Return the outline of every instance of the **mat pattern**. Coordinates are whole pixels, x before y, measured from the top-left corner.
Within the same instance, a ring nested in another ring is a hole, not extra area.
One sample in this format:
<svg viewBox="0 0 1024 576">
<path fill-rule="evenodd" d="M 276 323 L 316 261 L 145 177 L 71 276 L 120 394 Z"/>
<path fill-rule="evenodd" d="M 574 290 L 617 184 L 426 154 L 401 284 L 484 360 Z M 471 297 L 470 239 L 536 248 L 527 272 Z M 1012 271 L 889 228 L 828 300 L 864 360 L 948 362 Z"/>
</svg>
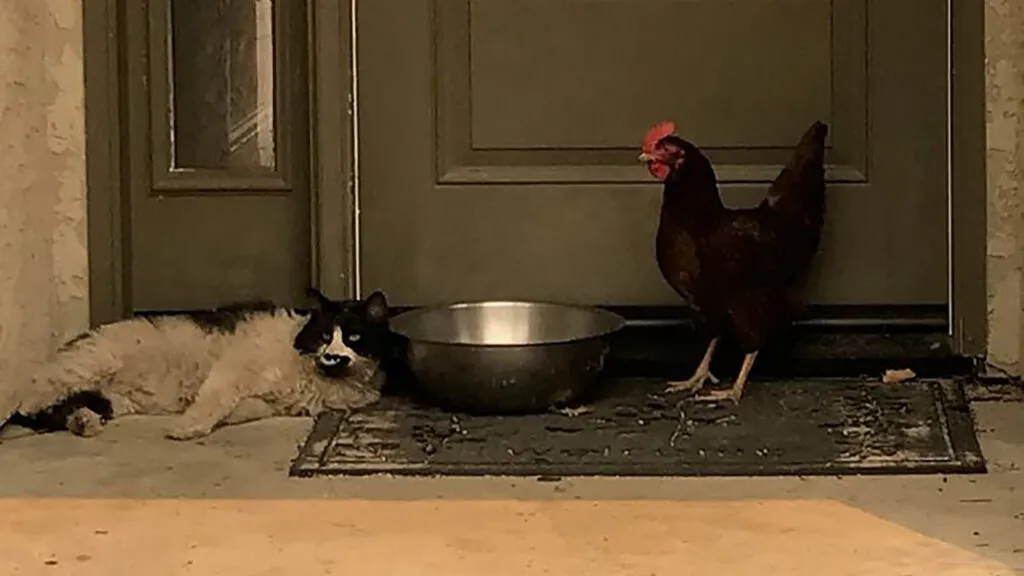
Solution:
<svg viewBox="0 0 1024 576">
<path fill-rule="evenodd" d="M 740 404 L 698 404 L 662 393 L 664 380 L 624 379 L 607 382 L 586 414 L 571 416 L 559 413 L 509 417 L 483 417 L 450 413 L 403 398 L 387 397 L 378 405 L 356 414 L 327 413 L 320 416 L 289 472 L 293 476 L 392 474 L 398 475 L 631 476 L 904 474 L 909 473 L 980 473 L 986 471 L 963 388 L 955 381 L 917 381 L 894 384 L 857 380 L 751 382 Z"/>
</svg>

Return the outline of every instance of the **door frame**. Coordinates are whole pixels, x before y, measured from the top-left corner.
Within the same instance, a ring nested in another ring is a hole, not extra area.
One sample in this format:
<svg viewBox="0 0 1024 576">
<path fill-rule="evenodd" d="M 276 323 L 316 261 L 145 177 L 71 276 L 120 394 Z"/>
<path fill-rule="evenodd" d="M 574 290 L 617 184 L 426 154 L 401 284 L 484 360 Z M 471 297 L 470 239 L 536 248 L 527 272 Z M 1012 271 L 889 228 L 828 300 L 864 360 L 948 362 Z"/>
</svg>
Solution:
<svg viewBox="0 0 1024 576">
<path fill-rule="evenodd" d="M 311 140 L 311 253 L 314 284 L 334 298 L 358 296 L 358 216 L 357 151 L 354 126 L 356 79 L 352 72 L 354 13 L 358 0 L 306 0 L 309 25 Z M 946 0 L 950 16 L 950 104 L 949 109 L 950 173 L 949 226 L 951 270 L 950 324 L 955 352 L 970 356 L 984 356 L 987 340 L 986 245 L 987 241 L 985 149 L 984 4 Z M 83 0 L 88 241 L 91 321 L 94 326 L 128 316 L 128 238 L 125 128 L 121 123 L 125 101 L 120 48 L 123 36 L 120 14 L 127 0 Z"/>
</svg>

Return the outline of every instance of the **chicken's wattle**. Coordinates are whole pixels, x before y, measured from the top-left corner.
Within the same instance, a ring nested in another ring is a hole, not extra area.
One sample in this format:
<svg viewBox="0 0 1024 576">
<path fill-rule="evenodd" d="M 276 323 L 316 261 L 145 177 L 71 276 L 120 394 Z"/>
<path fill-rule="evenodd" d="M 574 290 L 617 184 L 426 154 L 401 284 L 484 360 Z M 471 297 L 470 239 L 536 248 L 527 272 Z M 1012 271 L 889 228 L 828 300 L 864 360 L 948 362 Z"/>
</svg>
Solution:
<svg viewBox="0 0 1024 576">
<path fill-rule="evenodd" d="M 648 170 L 654 177 L 660 181 L 667 179 L 671 171 L 670 167 L 666 163 L 656 161 L 648 163 Z"/>
</svg>

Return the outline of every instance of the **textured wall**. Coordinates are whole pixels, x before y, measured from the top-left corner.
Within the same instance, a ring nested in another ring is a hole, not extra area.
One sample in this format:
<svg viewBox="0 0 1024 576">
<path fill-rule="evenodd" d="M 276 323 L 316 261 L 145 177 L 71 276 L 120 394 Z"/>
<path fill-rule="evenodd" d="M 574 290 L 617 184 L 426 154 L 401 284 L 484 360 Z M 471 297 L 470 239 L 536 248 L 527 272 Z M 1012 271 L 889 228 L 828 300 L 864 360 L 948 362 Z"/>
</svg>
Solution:
<svg viewBox="0 0 1024 576">
<path fill-rule="evenodd" d="M 986 0 L 986 38 L 988 157 L 988 242 L 989 362 L 1017 374 L 1021 374 L 1024 325 L 1022 268 L 1024 264 L 1024 220 L 1020 198 L 1024 167 L 1024 50 L 1024 3 L 1019 0 Z"/>
<path fill-rule="evenodd" d="M 34 362 L 44 358 L 59 340 L 88 326 L 88 313 L 85 196 L 84 125 L 81 0 L 0 0 L 0 395 L 23 377 Z"/>
</svg>

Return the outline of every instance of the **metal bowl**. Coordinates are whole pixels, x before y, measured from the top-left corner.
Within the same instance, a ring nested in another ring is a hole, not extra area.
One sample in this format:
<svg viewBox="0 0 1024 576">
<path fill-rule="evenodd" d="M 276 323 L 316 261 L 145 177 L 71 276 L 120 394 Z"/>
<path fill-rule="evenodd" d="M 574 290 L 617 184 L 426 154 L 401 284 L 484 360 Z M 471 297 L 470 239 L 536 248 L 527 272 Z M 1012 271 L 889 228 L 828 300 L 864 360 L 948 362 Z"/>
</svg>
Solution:
<svg viewBox="0 0 1024 576">
<path fill-rule="evenodd" d="M 488 301 L 454 304 L 416 309 L 399 315 L 391 320 L 391 330 L 408 340 L 407 358 L 412 372 L 421 387 L 447 407 L 477 414 L 506 414 L 539 412 L 571 401 L 594 384 L 603 368 L 612 335 L 626 323 L 619 315 L 597 308 L 564 304 L 518 301 Z"/>
</svg>

